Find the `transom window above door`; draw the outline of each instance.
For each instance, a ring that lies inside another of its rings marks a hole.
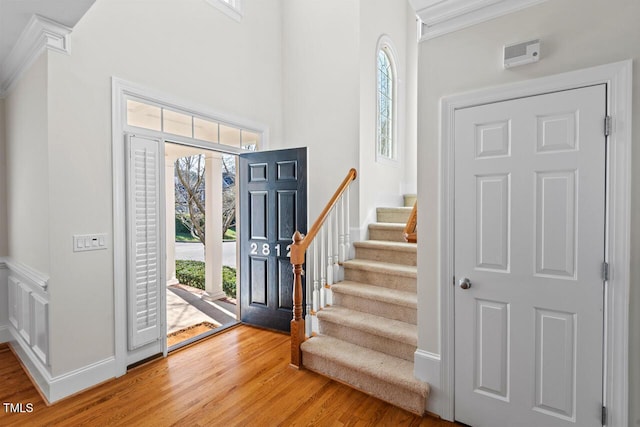
[[[244,128],[221,122],[214,119],[194,115],[187,112],[162,107],[135,99],[126,99],[126,121],[127,125],[213,143],[236,147],[254,151],[260,146],[261,133],[254,130]]]

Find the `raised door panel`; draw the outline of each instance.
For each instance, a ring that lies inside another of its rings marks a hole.
[[[20,301],[19,282],[13,277],[9,277],[8,286],[8,301],[9,305],[8,310],[9,320],[12,326],[18,331],[19,325],[19,309]]]
[[[31,305],[30,301],[31,297],[31,291],[27,285],[19,281],[18,287],[18,291],[20,295],[18,309],[18,331],[20,335],[25,341],[27,344],[32,345],[32,326]]]
[[[31,307],[33,331],[32,344],[33,351],[40,360],[42,362],[47,366],[49,362],[49,330],[48,326],[49,310],[49,306],[48,301],[36,294],[31,294]]]

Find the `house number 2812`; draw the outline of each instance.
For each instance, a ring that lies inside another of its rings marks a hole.
[[[269,256],[271,253],[270,245],[267,243],[263,243],[260,248],[258,244],[254,242],[250,242],[250,255],[258,255]],[[277,256],[281,256],[281,252],[280,243],[275,246]],[[286,245],[286,256],[289,257],[291,256],[290,251],[291,245]]]

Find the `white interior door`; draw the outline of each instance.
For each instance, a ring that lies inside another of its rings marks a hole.
[[[603,131],[606,112],[606,86],[599,85],[462,109],[455,112],[455,419],[473,426],[580,426],[601,426],[603,346],[603,268],[605,237],[605,188],[606,138]]]

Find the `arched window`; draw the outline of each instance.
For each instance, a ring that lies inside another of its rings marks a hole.
[[[378,158],[391,159],[396,159],[396,115],[397,81],[395,63],[392,51],[390,45],[382,40],[377,51],[377,142],[376,146]]]

